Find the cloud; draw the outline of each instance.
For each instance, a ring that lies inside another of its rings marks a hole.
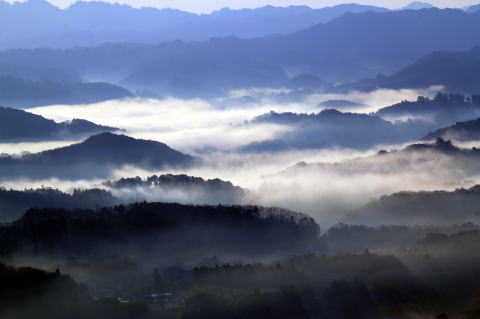
[[[50,141],[34,142],[12,143],[0,143],[0,153],[14,154],[18,154],[22,152],[27,152],[34,153],[56,148],[67,146],[72,144],[75,141],[64,140],[66,141]]]
[[[130,136],[138,138],[152,139],[164,142],[175,148],[186,151],[193,151],[205,148],[234,148],[256,140],[270,139],[283,132],[288,131],[288,127],[273,124],[252,126],[240,126],[243,122],[273,109],[280,110],[292,109],[288,106],[269,104],[255,105],[247,108],[243,107],[237,107],[226,109],[219,109],[205,101],[199,100],[189,100],[167,99],[163,100],[145,99],[129,99],[110,101],[87,105],[77,105],[73,106],[61,105],[33,108],[29,111],[57,121],[62,121],[74,118],[80,118],[89,120],[99,124],[113,126],[126,129]],[[303,110],[300,106],[296,110]]]
[[[136,98],[110,101],[86,105],[56,105],[32,108],[29,111],[57,121],[71,120],[73,118],[82,118],[99,124],[127,129],[129,135],[139,138],[159,140],[181,150],[193,152],[203,149],[233,149],[251,142],[272,139],[292,129],[286,126],[269,124],[242,126],[244,122],[250,120],[256,116],[272,111],[281,112],[318,112],[322,109],[317,106],[321,101],[336,99],[345,99],[364,104],[364,107],[346,108],[342,111],[367,112],[375,111],[379,108],[399,102],[406,99],[415,100],[418,95],[431,96],[440,90],[440,86],[424,90],[396,90],[382,89],[367,93],[355,91],[345,94],[315,94],[307,96],[302,102],[275,103],[274,94],[284,94],[290,91],[286,89],[262,89],[254,88],[232,91],[229,98],[233,100],[244,97],[253,97],[254,102],[247,104],[240,102],[230,107],[217,107],[225,101],[221,100],[208,102],[200,99],[186,100],[170,98],[161,100]]]
[[[311,112],[317,108],[307,103],[278,104],[265,101],[245,107],[219,108],[205,101],[168,99],[163,100],[142,99],[119,100],[88,105],[68,106],[63,105],[34,108],[29,111],[60,121],[75,118],[83,118],[105,125],[126,128],[131,136],[158,140],[180,150],[197,153],[203,160],[204,165],[182,170],[146,171],[137,167],[124,167],[112,173],[111,180],[124,177],[157,175],[167,173],[192,175],[209,179],[219,178],[250,190],[249,196],[245,201],[255,204],[284,207],[310,214],[325,227],[341,220],[349,211],[362,205],[379,196],[402,190],[417,190],[452,189],[459,186],[469,186],[477,182],[479,169],[443,156],[429,155],[425,158],[407,157],[398,154],[394,158],[372,156],[380,149],[400,149],[405,145],[379,146],[363,151],[336,148],[320,150],[288,151],[273,153],[253,153],[247,154],[235,151],[236,147],[253,141],[272,138],[289,130],[288,126],[274,125],[241,125],[245,121],[271,110],[278,111]],[[341,98],[353,99],[366,104],[388,104],[395,99],[406,99],[402,94],[408,94],[412,97],[426,92],[380,90],[368,94],[352,93]],[[187,201],[186,194],[173,191],[149,195],[148,199]],[[301,161],[320,164],[297,170],[285,170]],[[62,187],[62,181],[40,181],[42,184]],[[80,185],[99,185],[101,181],[79,181]],[[77,184],[69,182],[62,188],[71,188]],[[9,184],[27,185],[26,181]]]

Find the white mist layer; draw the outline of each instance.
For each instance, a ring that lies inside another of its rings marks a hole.
[[[401,158],[391,163],[372,157],[381,149],[401,149],[405,145],[389,146],[380,146],[364,151],[345,149],[335,149],[281,152],[277,153],[239,153],[234,148],[256,141],[271,139],[289,130],[288,126],[276,125],[241,125],[246,121],[272,110],[279,112],[319,112],[318,108],[313,103],[274,104],[270,103],[220,109],[205,101],[168,99],[164,100],[142,99],[117,100],[88,105],[66,106],[61,105],[33,108],[28,111],[59,121],[75,118],[83,118],[99,124],[125,128],[130,136],[161,141],[176,149],[200,156],[204,165],[182,170],[148,171],[135,167],[125,167],[117,170],[110,176],[111,180],[127,177],[167,174],[185,174],[209,179],[220,178],[249,190],[249,195],[244,199],[245,203],[279,206],[310,214],[323,225],[330,225],[341,220],[349,211],[367,203],[373,198],[403,190],[418,190],[453,189],[457,187],[474,185],[479,179],[472,169],[449,160],[431,155],[427,160],[410,160]],[[339,98],[354,100],[365,104],[377,101],[382,106],[405,99],[405,93],[411,100],[419,94],[428,95],[429,92],[380,90],[366,95],[334,96],[317,96],[320,100]],[[21,189],[25,187],[38,187],[45,185],[66,190],[101,186],[101,181],[67,181],[55,180],[41,181],[18,180],[1,183],[7,187]],[[149,200],[189,202],[195,203],[195,198],[177,190],[145,194],[134,190],[126,195]],[[302,161],[310,163],[325,163],[305,170],[297,170],[293,173],[286,169]],[[237,96],[250,92],[236,92]]]

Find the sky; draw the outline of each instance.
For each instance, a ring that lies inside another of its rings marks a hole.
[[[381,1],[375,0],[286,0],[108,0],[105,2],[116,2],[130,5],[134,7],[153,7],[162,8],[169,7],[197,13],[206,13],[226,7],[234,9],[243,8],[253,8],[268,5],[280,6],[297,5],[306,5],[314,8],[318,8],[351,2],[386,7],[391,9],[400,8],[409,4],[413,0],[385,0]],[[471,5],[479,4],[480,0],[432,0],[427,2],[440,8],[451,7],[463,7]],[[59,7],[67,7],[77,0],[50,0],[48,1]],[[5,0],[9,3],[15,2],[15,0]]]

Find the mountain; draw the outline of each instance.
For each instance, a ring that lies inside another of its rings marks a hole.
[[[422,140],[433,140],[439,138],[450,139],[458,141],[475,141],[480,140],[480,118],[476,118],[478,119],[468,121],[460,122],[448,127],[442,128],[432,132],[428,133]]]
[[[304,74],[311,74],[324,82],[341,84],[375,76],[379,73],[389,74],[397,71],[401,68],[434,51],[445,50],[467,51],[480,43],[480,34],[470,31],[480,28],[479,14],[470,14],[461,10],[432,8],[421,10],[407,10],[391,12],[379,12],[347,13],[326,23],[321,23],[288,35],[273,35],[249,39],[242,39],[235,37],[213,38],[207,41],[191,42],[171,41],[154,45],[136,44],[108,44],[92,48],[13,50],[0,51],[0,64],[16,65],[23,68],[39,67],[37,61],[41,59],[43,68],[51,68],[75,74],[86,80],[91,78],[112,83],[117,83],[131,90],[149,90],[161,96],[176,96],[185,98],[225,96],[233,89],[249,87],[284,87],[289,85],[292,78]],[[435,82],[433,76],[442,73],[443,61],[438,70],[427,68],[434,75],[420,73],[394,85],[391,87],[412,87],[429,84],[425,77]],[[464,70],[471,70],[471,62],[457,70],[453,68],[456,73],[465,75]],[[377,80],[359,87],[359,89],[376,88]],[[471,72],[460,84],[475,78],[475,72]],[[475,86],[474,82],[465,88]],[[307,85],[311,86],[312,81],[307,81]]]
[[[420,2],[416,1],[418,2],[413,2],[402,8],[400,9],[403,10],[414,10],[429,9],[434,7],[434,6],[428,3],[422,2]]]
[[[408,225],[441,225],[460,224],[468,222],[478,223],[480,220],[479,216],[480,208],[480,187],[478,185],[468,189],[459,188],[453,191],[439,191],[401,192],[383,196],[362,207],[355,210],[348,215],[345,220],[349,223],[359,224],[380,225],[385,224]]]
[[[78,139],[104,132],[111,132],[120,131],[120,129],[100,125],[81,119],[76,119],[59,123],[45,118],[41,116],[18,109],[4,107],[0,107],[0,142],[7,142],[43,141],[48,140],[73,139]]]
[[[56,178],[79,179],[108,177],[112,170],[128,165],[140,167],[146,169],[160,169],[166,167],[180,167],[194,164],[194,158],[173,149],[162,143],[156,141],[136,139],[123,135],[118,135],[110,133],[102,133],[90,137],[83,142],[65,147],[32,154],[26,154],[19,157],[15,156],[3,155],[0,159],[1,174],[0,178],[13,177],[23,177],[35,179],[58,177]]]
[[[353,89],[367,91],[373,90],[379,88],[389,88],[393,89],[410,88],[427,88],[433,86],[443,86],[445,90],[468,93],[469,94],[477,92],[480,85],[480,76],[478,76],[480,69],[480,47],[476,47],[468,51],[462,52],[436,52],[429,54],[395,73],[389,76],[379,76],[375,79],[363,80],[353,84],[345,86],[343,90],[349,90]]]
[[[16,107],[30,107],[57,104],[85,104],[99,102],[107,100],[124,98],[134,96],[131,92],[121,87],[106,83],[94,82],[96,83],[57,82],[42,80],[37,81],[17,78],[9,76],[0,76],[0,90],[2,93],[0,97],[0,104]]]
[[[352,4],[345,4],[319,9],[314,9],[304,6],[275,7],[267,6],[261,8],[234,10],[226,8],[207,14],[197,14],[173,9],[133,8],[127,5],[112,4],[98,1],[93,2],[79,1],[62,10],[43,0],[30,0],[25,2],[10,4],[2,2],[1,6],[4,18],[0,23],[0,28],[7,31],[0,36],[0,48],[70,47],[83,46],[93,46],[112,42],[155,43],[174,40],[193,41],[207,40],[213,37],[235,36],[245,38],[259,37],[271,34],[288,34],[319,23],[325,23],[348,12],[356,13],[368,11],[388,11],[387,9],[371,6]]]
[[[421,10],[407,10],[391,12],[368,12],[357,14],[346,14],[325,24],[319,24],[287,36],[284,44],[288,46],[290,54],[302,52],[306,64],[322,58],[334,57],[379,73],[390,73],[434,51],[447,50],[453,51],[468,50],[480,43],[480,35],[472,34],[471,30],[478,28],[480,21],[477,14],[469,14],[461,10],[432,8]],[[314,66],[310,72],[317,75],[317,70]]]
[[[470,13],[476,13],[480,11],[480,4],[476,5],[473,5],[466,8],[466,11]]]
[[[250,152],[279,151],[287,149],[312,149],[338,147],[361,149],[368,148],[380,144],[398,143],[409,140],[416,131],[406,131],[407,127],[402,124],[395,125],[377,116],[367,114],[343,112],[333,109],[325,109],[316,114],[286,113],[271,112],[257,117],[250,123],[267,123],[288,126],[289,130],[274,139],[260,142],[254,142],[243,147],[242,150]]]

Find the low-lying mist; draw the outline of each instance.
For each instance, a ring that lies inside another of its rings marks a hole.
[[[294,102],[280,102],[274,98],[275,94],[285,94],[285,90],[248,89],[231,92],[231,102],[227,108],[224,99],[208,101],[199,99],[185,100],[170,98],[161,100],[136,98],[110,101],[86,105],[55,105],[28,109],[31,112],[59,122],[79,118],[94,121],[99,124],[127,129],[128,134],[134,137],[158,140],[184,151],[193,151],[217,149],[232,149],[252,142],[270,139],[290,129],[281,125],[240,125],[258,116],[272,111],[279,112],[317,113],[323,109],[321,102],[328,100],[348,100],[364,106],[351,109],[339,107],[340,111],[371,112],[406,99],[416,99],[419,95],[432,96],[442,88],[440,86],[422,90],[403,89],[399,90],[381,89],[367,93],[363,92],[310,94]]]
[[[237,204],[259,204],[267,206],[278,206],[311,214],[323,227],[339,222],[352,210],[382,195],[404,190],[416,190],[453,189],[460,186],[472,186],[477,180],[475,171],[470,168],[463,167],[448,157],[439,158],[438,154],[427,155],[423,158],[409,158],[398,156],[392,162],[374,155],[381,149],[402,149],[405,145],[381,145],[365,150],[334,148],[315,150],[289,150],[278,152],[246,153],[239,151],[240,147],[254,141],[268,140],[292,129],[288,125],[244,123],[271,110],[278,112],[318,112],[317,101],[342,98],[368,105],[372,111],[389,104],[421,95],[432,95],[439,88],[432,88],[421,92],[412,90],[380,90],[369,93],[353,93],[342,95],[311,96],[302,103],[283,104],[268,102],[238,107],[220,108],[214,103],[201,100],[153,99],[131,99],[105,102],[89,105],[64,106],[60,105],[28,109],[29,111],[57,121],[80,118],[94,121],[99,124],[127,129],[126,134],[132,137],[159,140],[174,148],[201,157],[202,164],[190,168],[150,171],[137,167],[126,166],[116,170],[111,174],[110,179],[139,176],[144,178],[156,174],[184,174],[208,179],[219,178],[249,191]],[[140,200],[209,204],[222,203],[225,199],[219,198],[200,199],[176,189],[150,192],[123,189],[121,194],[119,190],[112,190],[113,195],[126,196]],[[56,179],[33,181],[24,179],[1,182],[3,186],[18,189],[46,185],[64,190],[76,188],[102,187],[108,189],[101,180],[89,180],[67,181]],[[8,151],[19,153],[25,150],[41,149],[41,144],[27,147],[22,144],[15,144]],[[323,164],[304,167],[296,164],[301,162]],[[235,92],[236,96],[252,93],[246,92]]]

